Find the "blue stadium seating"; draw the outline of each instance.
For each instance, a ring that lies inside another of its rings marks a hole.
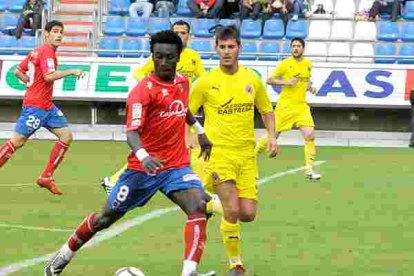
[[[9,11],[14,12],[20,12],[22,10],[22,6],[25,4],[26,0],[13,0],[8,2],[9,4],[7,8]]]
[[[102,50],[115,50],[113,51],[99,51],[98,54],[99,57],[117,57],[119,54],[119,39],[114,37],[101,37],[99,40],[99,49]]]
[[[128,0],[128,5],[125,4],[125,1],[114,0],[110,0],[112,1],[109,1],[108,12],[109,14],[114,15],[124,15],[127,13],[129,5],[129,1]]]
[[[0,20],[0,27],[2,31],[5,29],[10,28],[14,28],[16,27],[19,15],[17,14],[8,13],[4,13],[3,15],[2,13],[2,20]]]
[[[414,18],[414,1],[407,1],[404,7],[404,9],[402,17],[405,19],[409,20],[413,20]]]
[[[7,1],[5,0],[0,0],[0,11],[3,12],[7,9]]]
[[[297,21],[289,21],[287,27],[286,34],[286,38],[289,39],[296,37],[306,38],[308,33],[306,21],[304,20],[299,20]]]
[[[131,36],[144,36],[147,32],[147,21],[139,17],[137,18],[133,17],[129,17],[126,22],[126,35]]]
[[[169,22],[168,18],[150,17],[148,23],[148,33],[151,35],[159,31],[166,30],[170,29],[170,20]]]
[[[400,45],[399,54],[401,56],[414,56],[414,44],[402,44]],[[401,57],[399,59],[398,57],[397,63],[404,64],[414,64],[414,59],[410,59]]]
[[[377,23],[377,38],[378,40],[387,41],[397,41],[399,38],[399,31],[398,24],[397,22],[385,21],[381,21]]]
[[[191,40],[188,46],[198,52],[212,52],[214,51],[212,45],[211,40]],[[211,58],[212,54],[200,53],[201,58],[206,59],[207,59]]]
[[[414,41],[414,22],[403,22],[402,24],[401,37],[402,41]]]
[[[285,34],[285,30],[284,25],[282,20],[278,19],[270,19],[266,21],[265,22],[263,30],[263,36],[261,36],[265,39],[279,39],[283,38]]]
[[[268,53],[275,54],[280,52],[280,46],[278,42],[270,41],[262,41],[260,44],[259,49],[259,53],[266,54],[264,53]],[[258,55],[258,59],[261,60],[268,60],[275,61],[279,60],[279,56],[262,55]]]
[[[2,50],[0,50],[0,55],[12,55],[16,52],[11,50],[16,50],[16,49],[18,45],[16,38],[13,36],[1,36],[0,39],[0,48],[10,48],[10,51]]]
[[[242,49],[240,57],[240,60],[255,60],[256,58],[256,54],[258,50],[257,45],[255,41],[242,41]],[[254,54],[255,55],[251,55],[250,53]],[[249,55],[245,55],[245,54],[249,54]]]
[[[238,27],[239,25],[240,27],[240,21],[236,19],[220,19],[218,23],[221,25],[226,26],[234,25]]]
[[[20,55],[27,55],[30,51],[34,49],[35,47],[36,42],[35,37],[31,36],[22,36],[19,42],[20,42],[20,46],[17,52]]]
[[[193,35],[197,37],[211,37],[214,35],[209,32],[209,29],[215,26],[216,24],[214,19],[194,19],[193,22]]]
[[[291,54],[290,46],[290,42],[289,41],[285,41],[287,42],[282,43],[282,48],[281,50],[282,54],[281,59],[283,59],[290,56]]]
[[[148,57],[151,55],[150,49],[150,45],[149,40],[145,40],[144,43],[144,50],[143,57],[147,58]]]
[[[192,11],[188,8],[187,1],[188,0],[179,0],[178,2],[176,14],[180,16],[192,16]]]
[[[258,38],[261,36],[262,30],[262,21],[260,20],[244,19],[241,24],[240,33],[241,31],[241,37],[243,38],[247,38],[251,39]]]
[[[381,56],[385,56],[396,55],[396,45],[393,43],[380,43],[376,45],[375,46],[375,55]],[[385,58],[377,57],[379,58],[375,58],[375,63],[393,63],[397,60],[394,58]]]
[[[133,52],[124,52],[123,55],[125,57],[132,58],[136,58],[142,56],[143,53],[142,52],[144,49],[144,41],[140,39],[125,39],[122,44],[122,50],[131,51],[135,51]]]
[[[104,29],[103,31],[105,35],[115,36],[119,36],[123,34],[125,31],[125,22],[123,17],[115,16],[108,16],[107,18],[106,16],[106,21],[104,25]]]

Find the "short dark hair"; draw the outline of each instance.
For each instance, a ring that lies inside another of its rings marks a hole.
[[[45,31],[50,32],[53,27],[58,26],[62,28],[63,30],[64,26],[63,23],[57,20],[51,20],[53,21],[49,21],[45,26]]]
[[[186,26],[188,31],[188,33],[190,33],[191,27],[189,23],[183,20],[179,20],[175,22],[174,22],[171,27],[172,30],[174,26]]]
[[[290,46],[292,46],[293,42],[296,41],[300,42],[302,45],[304,49],[305,47],[305,42],[303,38],[299,37],[296,37],[292,39],[290,43]]]
[[[176,33],[171,30],[166,30],[155,33],[151,36],[150,41],[150,47],[151,53],[153,53],[154,47],[154,45],[158,43],[161,44],[173,44],[177,46],[178,55],[179,54],[180,54],[183,48],[183,43],[181,39]]]
[[[217,46],[219,40],[222,40],[235,39],[238,45],[240,45],[241,44],[240,33],[238,29],[235,25],[231,25],[227,26],[217,26],[215,30],[215,42]]]

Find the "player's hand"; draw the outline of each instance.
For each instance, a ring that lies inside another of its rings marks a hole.
[[[274,137],[269,137],[268,142],[268,149],[269,157],[272,158],[276,156],[278,154],[279,148],[277,141],[278,140]]]
[[[77,69],[73,69],[73,75],[74,75],[78,78],[76,79],[80,79],[84,77],[85,76],[85,72],[83,70]]]
[[[317,89],[315,87],[311,87],[307,90],[312,94],[316,94],[317,93]]]
[[[206,133],[198,135],[198,140],[201,150],[200,149],[200,154],[198,157],[198,158],[203,157],[204,160],[207,161],[209,160],[211,153],[211,152],[213,145],[205,134]]]
[[[164,164],[164,161],[159,159],[156,157],[154,157],[148,156],[141,161],[142,165],[145,171],[145,172],[153,174],[154,173],[156,173],[156,171],[162,168]]]
[[[291,78],[291,79],[287,81],[287,85],[290,86],[295,86],[298,81],[298,78],[295,77]]]

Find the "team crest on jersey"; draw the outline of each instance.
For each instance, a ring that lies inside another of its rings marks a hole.
[[[184,88],[182,84],[178,84],[178,88],[181,93],[184,91]]]
[[[147,89],[151,90],[153,85],[152,82],[148,81],[150,82],[147,82]]]
[[[167,89],[165,88],[164,87],[161,91],[161,92],[163,96],[163,97],[167,97],[169,94]]]
[[[196,60],[194,59],[192,59],[192,65],[195,66],[196,64]]]
[[[252,90],[253,90],[251,85],[249,84],[247,84],[245,88],[247,94],[248,93],[250,96],[252,94]]]
[[[212,176],[213,181],[216,183],[220,181],[220,178],[217,172],[213,172],[211,176]]]

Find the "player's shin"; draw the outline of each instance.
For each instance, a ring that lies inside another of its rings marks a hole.
[[[94,219],[96,215],[97,214],[93,213],[87,216],[77,228],[75,232],[69,239],[67,243],[68,247],[68,249],[74,253],[75,252],[79,249],[95,235],[96,231],[94,228]]]
[[[241,257],[240,234],[240,223],[238,222],[234,224],[227,221],[223,217],[221,222],[220,229],[222,234],[223,242],[225,246],[226,253],[228,257],[231,270],[238,265],[242,265]]]
[[[43,173],[42,172],[42,177],[52,177],[55,170],[58,166],[62,160],[66,152],[69,147],[70,146],[61,141],[57,141],[54,146],[52,150],[46,167]]]
[[[304,152],[305,156],[305,163],[307,170],[307,172],[312,172],[313,169],[316,152],[316,148],[314,139],[310,140],[305,140]]]
[[[183,269],[181,276],[189,276],[196,271],[198,262],[199,263],[204,250],[206,239],[206,227],[207,221],[205,215],[201,214],[196,214],[192,215],[189,215],[185,226],[184,236],[185,240],[185,249]]]
[[[16,150],[16,149],[10,140],[9,140],[0,147],[0,167],[1,167],[9,160]]]

